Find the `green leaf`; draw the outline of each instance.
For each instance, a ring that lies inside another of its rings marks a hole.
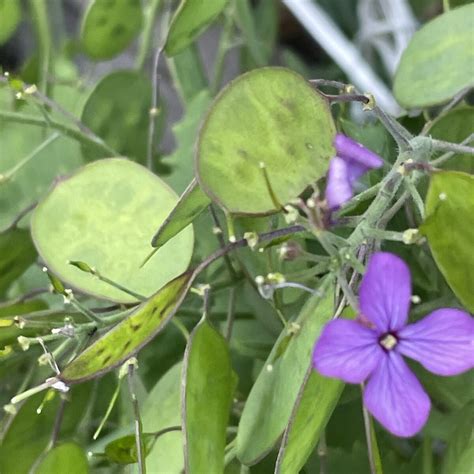
[[[95,0],[90,3],[83,19],[81,30],[81,41],[85,52],[92,58],[96,60],[110,59],[126,48],[137,35],[140,32],[143,20],[143,13],[140,0]]]
[[[166,54],[171,57],[184,49],[198,37],[216,18],[224,9],[228,0],[206,0],[206,3],[201,0],[182,0],[171,22],[169,31],[165,47]]]
[[[0,0],[0,45],[6,42],[13,34],[18,26],[22,16],[20,0]]]
[[[284,434],[280,448],[275,473],[286,473],[291,474],[300,471],[313,451],[344,389],[344,383],[339,380],[324,377],[316,373],[311,366],[308,378],[302,386],[296,403],[293,409],[292,418]]]
[[[32,242],[29,231],[15,228],[0,234],[0,296],[2,296],[8,288],[14,281],[18,277],[36,260],[36,251]]]
[[[158,177],[142,166],[126,159],[106,159],[89,164],[71,177],[58,183],[35,210],[32,220],[32,234],[37,249],[47,267],[62,281],[89,294],[119,302],[131,302],[137,300],[128,294],[69,264],[68,261],[82,261],[95,268],[104,276],[139,294],[148,297],[166,283],[186,270],[192,254],[193,238],[193,228],[186,229],[157,253],[144,268],[139,268],[142,261],[152,249],[149,243],[150,236],[163,221],[177,202],[177,196]]]
[[[233,376],[228,346],[224,338],[204,318],[194,329],[189,340],[185,354],[182,379],[182,403],[183,427],[185,434],[185,456],[186,472],[199,474],[204,472],[215,473],[224,472],[224,454],[226,443],[226,430],[235,386]]]
[[[69,442],[57,446],[50,450],[43,459],[35,471],[36,474],[46,474],[59,473],[61,472],[71,474],[85,474],[89,473],[89,467],[86,454],[80,446],[73,442]]]
[[[235,3],[236,15],[236,19],[245,40],[245,43],[256,65],[261,67],[267,64],[267,57],[266,52],[261,43],[258,33],[259,25],[257,30],[256,19],[248,0],[240,0]]]
[[[149,80],[139,72],[127,70],[113,72],[100,80],[88,98],[82,111],[81,120],[84,124],[100,137],[114,150],[121,155],[133,158],[143,163],[146,159],[149,116],[149,112],[151,101],[151,85]],[[88,146],[82,146],[82,154],[88,162],[105,156],[99,152]]]
[[[264,365],[249,395],[240,420],[237,436],[237,456],[242,463],[249,465],[256,463],[272,449],[288,424],[291,414],[308,369],[311,363],[311,354],[315,340],[317,339],[325,323],[330,320],[333,314],[333,295],[329,288],[326,280],[324,296],[314,295],[307,301],[296,321],[297,327],[295,334],[290,334],[287,330],[283,331]]]
[[[469,474],[474,472],[474,463],[472,462],[474,458],[474,441],[473,437],[474,409],[474,403],[471,402],[464,407],[459,418],[458,426],[452,435],[445,454],[441,470],[442,474],[452,474],[456,473]]]
[[[128,435],[117,439],[107,444],[105,448],[105,454],[110,461],[121,464],[129,464],[138,462],[138,458],[136,446],[136,439],[135,435]],[[155,441],[156,437],[153,433],[142,433],[142,437],[144,445],[145,456],[148,455]]]
[[[172,78],[174,86],[178,91],[182,101],[187,108],[193,99],[202,91],[208,89],[209,85],[199,51],[195,44],[191,44],[178,54],[171,58],[167,61]],[[188,79],[192,76],[192,80]]]
[[[149,299],[138,307],[128,316],[91,345],[62,370],[60,378],[67,383],[76,383],[83,380],[97,377],[126,361],[129,357],[137,352],[153,338],[166,324],[174,314],[184,298],[189,287],[192,282],[192,273],[186,272],[168,283]]]
[[[210,200],[206,194],[202,191],[195,179],[193,179],[179,199],[176,205],[165,220],[153,237],[151,244],[154,247],[159,248],[184,229],[196,219],[210,204]]]
[[[202,121],[204,114],[209,107],[211,100],[210,94],[208,90],[202,90],[191,100],[186,109],[185,115],[178,123],[173,126],[173,132],[176,138],[178,145],[174,153],[163,160],[164,163],[173,167],[173,172],[163,179],[177,192],[180,193],[184,191],[188,184],[194,177],[194,169],[193,162],[195,146],[199,127]]]
[[[473,67],[474,53],[472,46],[472,27],[474,20],[474,5],[472,4],[446,12],[425,25],[415,33],[401,58],[394,80],[394,94],[399,103],[406,108],[416,108],[427,107],[447,101],[463,89],[474,85]]]
[[[181,389],[181,373],[182,363],[177,363],[155,384],[144,403],[142,410],[143,429],[148,432],[155,432],[173,426],[181,425],[180,393]],[[184,468],[183,445],[183,437],[181,432],[170,432],[158,438],[146,459],[147,471],[154,474],[181,474]]]
[[[25,401],[18,409],[19,410],[8,427],[0,445],[0,473],[5,474],[28,474],[34,463],[48,445],[59,405],[59,395],[54,392],[47,392],[48,399],[39,414],[37,410],[45,398],[45,393],[36,394]],[[91,384],[84,384],[72,388],[68,395],[69,401],[65,406],[64,415],[60,434],[60,439],[66,438],[77,432],[77,427],[81,420],[90,399],[91,389]],[[70,472],[62,469],[49,472]]]
[[[329,160],[335,153],[332,144],[335,128],[326,100],[314,90],[302,77],[287,69],[271,67],[254,70],[239,77],[229,84],[217,97],[201,129],[196,154],[196,170],[200,184],[209,197],[230,212],[244,214],[264,214],[280,210],[272,198],[262,168],[264,164],[274,194],[280,203],[284,205],[304,191],[306,187],[317,180],[325,174]]]
[[[474,176],[459,172],[439,172],[432,175],[426,201],[426,210],[427,218],[420,229],[426,235],[436,263],[452,290],[469,311],[474,312],[474,294],[472,290],[472,283],[474,279],[474,255],[472,251],[472,244],[474,240]]]
[[[454,143],[460,143],[470,136],[473,130],[474,118],[474,107],[470,106],[461,106],[451,111],[447,114],[436,121],[430,129],[430,135],[434,138],[443,140]],[[461,171],[474,174],[474,160],[471,154],[456,154],[441,166],[446,169]]]

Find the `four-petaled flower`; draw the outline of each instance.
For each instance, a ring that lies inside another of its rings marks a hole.
[[[378,252],[371,257],[359,291],[359,305],[361,313],[356,321],[337,319],[327,324],[315,346],[313,354],[313,365],[322,375],[338,378],[350,383],[360,383],[367,381],[363,395],[364,404],[372,415],[393,434],[403,437],[413,436],[422,428],[428,417],[430,409],[430,400],[418,380],[403,360],[402,355],[417,361],[432,373],[445,376],[458,374],[474,367],[474,319],[467,313],[457,309],[445,308],[436,310],[418,322],[407,325],[411,294],[411,279],[408,267],[401,259],[390,253]]]
[[[342,134],[336,134],[333,144],[336,150],[336,156],[331,159],[327,176],[327,182],[325,195],[329,209],[333,211],[336,210],[353,196],[355,183],[361,176],[372,169],[380,168],[383,164],[383,160],[376,154],[350,138]]]

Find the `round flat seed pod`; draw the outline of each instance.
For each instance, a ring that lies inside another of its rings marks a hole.
[[[137,300],[126,293],[71,265],[68,261],[81,261],[96,269],[102,275],[134,292],[147,297],[172,279],[186,270],[191,258],[193,246],[193,230],[189,226],[161,247],[145,266],[140,268],[142,262],[152,249],[150,239],[156,229],[161,225],[178,201],[177,195],[159,178],[140,165],[125,159],[114,158],[101,160],[87,165],[69,178],[59,182],[36,208],[32,220],[32,235],[37,249],[46,266],[66,284],[88,294],[118,302],[129,302]]]
[[[261,68],[242,75],[228,85],[215,100],[200,132],[196,155],[196,169],[200,184],[208,196],[229,212],[239,214],[268,214],[279,210],[278,202],[283,205],[295,198],[308,186],[326,173],[329,160],[335,153],[332,143],[335,133],[335,126],[326,100],[311,87],[303,77],[285,68]]]
[[[81,37],[82,45],[86,54],[95,60],[110,59],[126,48],[140,31],[143,19],[143,13],[140,0],[96,0],[91,2],[84,16],[81,29]]]
[[[85,104],[82,112],[81,121],[95,133],[99,136],[114,150],[119,154],[141,162],[145,161],[147,142],[149,111],[151,100],[151,85],[148,79],[139,73],[127,70],[114,72],[101,79],[92,92]],[[105,157],[87,145],[82,147],[84,159],[91,160]]]
[[[462,90],[474,86],[473,64],[474,60],[473,35],[474,13],[474,3],[453,9],[439,16],[422,26],[413,36],[407,47],[403,52],[395,75],[393,88],[395,97],[404,108],[424,108],[446,102]]]

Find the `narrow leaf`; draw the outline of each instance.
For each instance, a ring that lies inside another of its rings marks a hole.
[[[313,346],[325,323],[333,317],[333,295],[331,289],[330,281],[326,280],[321,288],[322,296],[319,292],[308,300],[295,322],[295,329],[294,333],[284,330],[277,341],[254,385],[246,402],[239,425],[237,437],[237,456],[242,463],[250,465],[255,463],[269,452],[277,442],[287,426],[310,363]]]
[[[197,474],[205,472],[214,473],[224,472],[224,454],[226,443],[226,431],[231,405],[234,388],[234,383],[229,351],[226,341],[204,318],[195,328],[188,343],[185,355],[182,380],[182,413],[183,431],[185,435],[185,456],[186,472],[190,474]]]
[[[207,208],[211,201],[201,189],[194,178],[179,199],[179,201],[153,237],[151,244],[154,247],[159,248],[185,228]]]

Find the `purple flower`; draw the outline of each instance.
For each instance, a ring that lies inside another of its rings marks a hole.
[[[417,323],[407,325],[411,294],[411,279],[408,267],[401,259],[391,253],[379,252],[372,256],[361,284],[359,295],[360,315],[356,321],[336,319],[326,325],[314,349],[313,365],[322,375],[339,378],[350,383],[361,383],[367,380],[363,396],[365,406],[384,427],[397,436],[406,437],[413,436],[423,427],[429,415],[430,401],[422,386],[406,364],[402,355],[414,359],[430,371],[439,375],[455,375],[474,367],[474,319],[461,310],[446,308],[436,310]]]
[[[337,134],[333,143],[336,149],[336,156],[331,159],[327,176],[326,197],[329,209],[336,210],[353,196],[355,182],[364,174],[372,169],[380,168],[383,164],[383,160],[379,156],[345,135],[341,134]]]

